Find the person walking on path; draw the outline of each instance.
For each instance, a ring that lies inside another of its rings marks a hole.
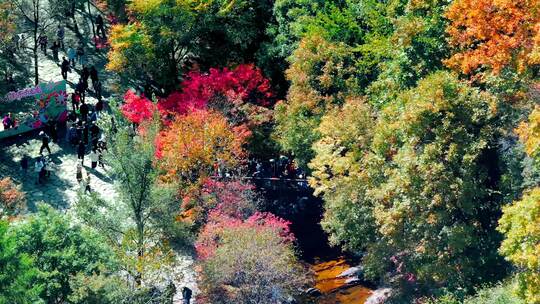
[[[68,60],[70,64],[74,69],[76,65],[75,59],[77,55],[77,54],[76,50],[72,47],[70,46],[67,51]]]
[[[57,141],[58,143],[58,137],[57,122],[55,121],[50,121],[48,126],[49,128],[49,132],[51,135],[52,141],[56,143]]]
[[[69,71],[70,71],[70,64],[66,57],[63,57],[63,60],[61,64],[61,73],[64,80],[67,80],[67,76]]]
[[[91,163],[91,167],[92,169],[96,169],[98,164],[99,158],[96,147],[93,147],[93,149],[89,155],[89,156]]]
[[[82,164],[78,163],[76,169],[76,179],[78,184],[81,185],[83,178],[83,170]]]
[[[107,148],[103,149],[101,142],[102,143],[100,140],[98,143],[98,147],[97,151],[98,155],[98,165],[105,169],[105,165],[104,161],[103,154],[106,149]]]
[[[87,66],[83,66],[83,68],[81,72],[81,77],[86,88],[88,88],[88,80],[90,76],[90,71]]]
[[[23,178],[26,178],[27,173],[29,165],[29,159],[27,155],[25,153],[22,158],[20,162],[22,174],[23,174]]]
[[[85,57],[84,59],[85,53],[84,48],[82,44],[80,44],[77,49],[76,53],[77,55],[78,61],[81,66],[85,64]]]
[[[99,115],[104,109],[104,103],[101,98],[98,98],[98,102],[95,105],[95,111],[97,114],[99,119]]]
[[[59,59],[58,55],[59,53],[60,46],[59,42],[55,41],[54,41],[51,47],[51,48],[53,55],[53,59],[56,61],[60,60]]]
[[[84,182],[84,187],[85,185],[84,192],[86,193],[90,193],[92,192],[90,184],[90,176],[87,171],[86,176],[86,178]]]
[[[96,33],[97,35],[102,37],[104,40],[106,37],[106,33],[104,27],[104,22],[103,18],[99,13],[96,18],[96,28],[97,26]]]
[[[95,90],[96,83],[99,82],[99,77],[97,69],[96,70],[95,66],[92,66],[89,71],[90,78],[91,78],[94,89]]]
[[[37,184],[41,184],[45,177],[45,173],[43,160],[40,156],[36,161],[34,167],[34,172],[36,172],[38,177],[36,183]]]
[[[90,133],[92,138],[92,142],[96,141],[95,142],[95,146],[97,146],[97,143],[99,139],[99,134],[101,130],[100,130],[99,126],[96,125],[98,124],[92,123],[90,127]]]
[[[76,91],[71,94],[71,100],[72,104],[73,112],[75,112],[79,111],[80,97],[79,93]]]
[[[83,78],[80,78],[78,83],[77,84],[75,88],[75,90],[79,96],[82,103],[86,102],[85,101],[85,99],[86,87]]]
[[[78,159],[82,162],[79,164],[84,165],[84,158],[86,150],[86,146],[82,140],[79,143],[77,150],[77,153]]]
[[[62,25],[58,25],[57,34],[57,38],[60,46],[62,50],[65,50],[64,37],[65,39],[65,31],[63,26]]]
[[[101,81],[98,80],[94,85],[94,89],[98,102],[101,102],[102,100],[102,86]],[[96,106],[97,108],[97,105]]]
[[[73,147],[75,147],[76,146],[80,139],[78,136],[77,131],[75,124],[72,124],[66,133],[66,141]]]
[[[48,135],[43,131],[42,130],[39,134],[42,138],[42,144],[40,150],[40,156],[41,154],[42,156],[44,148],[45,150],[46,148],[50,156],[51,152],[49,145],[50,139]]]
[[[81,101],[83,103],[81,103],[79,111],[80,111],[81,119],[84,123],[85,122],[88,120],[89,108],[89,107],[85,102],[83,98]]]
[[[38,39],[38,42],[40,46],[40,48],[43,52],[45,56],[47,53],[48,38],[47,37],[45,34],[41,33]]]
[[[84,141],[85,145],[87,145],[89,140],[89,127],[87,123],[84,123],[83,126],[84,126],[83,133],[83,143]]]
[[[192,293],[191,289],[187,287],[183,287],[182,290],[183,303],[186,304],[190,304],[191,296],[192,298]]]

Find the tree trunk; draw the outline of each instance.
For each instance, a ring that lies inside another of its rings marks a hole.
[[[88,12],[90,19],[90,20],[92,27],[93,37],[96,37],[95,26],[94,27],[93,17],[91,11],[90,0],[87,1]]]
[[[36,0],[33,2],[34,6],[34,46],[33,50],[34,62],[35,81],[35,85],[39,85],[39,76],[38,55],[38,42],[39,20],[39,0]]]
[[[137,231],[137,238],[138,236],[137,244],[138,248],[137,250],[137,254],[139,261],[143,259],[144,255],[144,224],[143,224],[141,216],[139,212],[136,217]],[[140,287],[142,283],[142,271],[139,269],[137,269],[137,274],[135,278],[135,280],[137,287]]]
[[[34,63],[35,81],[35,85],[38,85],[39,83],[39,75],[38,58],[38,51],[37,42],[35,42],[34,50],[33,51],[34,59]]]

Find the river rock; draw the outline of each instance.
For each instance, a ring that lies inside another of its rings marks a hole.
[[[355,277],[349,277],[345,280],[345,284],[350,285],[355,285],[361,283],[361,281],[358,277],[354,276]]]
[[[372,294],[365,302],[365,304],[383,304],[389,299],[392,294],[392,289],[390,288],[382,288],[375,290]]]
[[[317,297],[323,294],[321,292],[319,289],[315,288],[310,288],[306,290],[306,294],[310,295],[311,296]]]
[[[337,278],[350,277],[358,277],[362,275],[363,270],[361,266],[356,266],[358,267],[352,267],[344,271],[336,277],[339,277]]]

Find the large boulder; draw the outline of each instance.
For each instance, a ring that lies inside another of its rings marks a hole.
[[[361,266],[357,266],[355,267],[351,267],[344,271],[336,277],[339,277],[337,278],[352,277],[362,277],[363,272],[363,268]]]
[[[393,292],[391,288],[382,288],[375,290],[372,294],[365,302],[365,304],[382,304],[386,303],[389,298],[391,297],[392,293]]]

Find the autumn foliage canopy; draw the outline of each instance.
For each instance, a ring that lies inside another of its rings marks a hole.
[[[238,127],[231,126],[224,116],[214,111],[197,110],[184,115],[173,121],[171,125],[161,133],[157,143],[157,155],[160,161],[160,166],[171,175],[190,177],[210,176],[214,171],[214,166],[218,161],[221,166],[229,168],[239,164],[245,154],[242,147],[250,132],[242,126]]]
[[[447,31],[450,36],[450,42],[458,51],[445,63],[449,66],[468,74],[483,66],[491,68],[496,73],[509,64],[515,63],[520,70],[529,65],[540,63],[540,2],[536,0],[457,0],[452,3],[445,16],[451,21]]]

